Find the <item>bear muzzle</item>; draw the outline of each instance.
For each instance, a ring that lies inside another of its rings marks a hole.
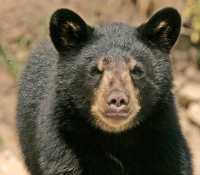
[[[129,102],[129,97],[124,91],[120,90],[114,90],[108,95],[107,102],[107,109],[104,115],[104,116],[112,119],[119,120],[126,119],[129,115],[129,110],[128,106]]]

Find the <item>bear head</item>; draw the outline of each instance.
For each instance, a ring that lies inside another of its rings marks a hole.
[[[71,10],[65,9],[57,10],[52,16],[50,22],[50,37],[59,55],[57,68],[58,72],[58,82],[59,96],[63,104],[70,100],[70,108],[68,112],[66,109],[66,115],[72,110],[76,110],[74,117],[80,117],[93,126],[106,132],[113,133],[119,133],[136,127],[148,117],[163,98],[170,92],[172,82],[169,54],[172,47],[175,43],[180,32],[181,18],[177,10],[167,7],[157,12],[145,23],[137,27],[133,27],[120,23],[116,23],[95,27],[89,26],[81,17]]]

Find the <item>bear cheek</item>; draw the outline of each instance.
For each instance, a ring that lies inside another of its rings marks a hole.
[[[106,111],[107,107],[107,102],[106,98],[108,94],[109,89],[108,85],[108,81],[105,75],[103,75],[102,79],[99,85],[100,86],[95,89],[91,106],[91,113],[93,117],[97,120],[99,120],[99,117],[103,117],[103,113]]]
[[[132,126],[134,125],[135,126],[137,125],[136,121],[136,117],[138,113],[141,109],[141,105],[140,101],[141,97],[140,96],[139,89],[135,87],[132,81],[131,77],[129,73],[128,73],[123,77],[124,83],[126,86],[129,96],[129,105],[128,103],[129,109],[129,115],[130,120],[134,120],[134,123],[133,121]]]

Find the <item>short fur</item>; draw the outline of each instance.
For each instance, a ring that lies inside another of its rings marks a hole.
[[[177,38],[180,31],[181,18],[174,8],[166,8],[159,11],[144,24],[136,28],[120,23],[111,24],[94,28],[89,26],[76,14],[70,10],[62,9],[55,12],[51,19],[50,26],[50,35],[51,39],[41,43],[32,53],[29,59],[21,78],[19,91],[17,113],[17,124],[22,151],[29,171],[33,175],[192,175],[191,160],[188,148],[180,128],[173,96],[171,92],[172,82],[169,53]],[[143,76],[137,77],[139,73],[130,71],[129,76],[132,83],[132,88],[138,88],[140,109],[134,117],[134,124],[118,132],[107,132],[101,124],[96,124],[94,117],[91,113],[91,107],[95,102],[95,93],[98,89],[101,81],[102,73],[93,71],[98,59],[103,57],[114,58],[113,62],[119,59],[118,64],[125,63],[125,58],[131,58],[142,66]]]

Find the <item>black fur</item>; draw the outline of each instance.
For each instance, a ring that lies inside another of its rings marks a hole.
[[[169,51],[177,39],[180,29],[180,17],[177,11],[172,8],[166,8],[158,12],[146,23],[140,27],[134,28],[124,24],[118,23],[103,26],[95,28],[90,27],[77,15],[73,11],[62,9],[57,11],[53,16],[50,23],[50,34],[53,44],[49,40],[41,43],[39,47],[35,49],[29,59],[21,79],[18,99],[17,120],[20,141],[26,164],[32,175],[192,175],[190,155],[184,138],[180,128],[175,107],[173,94],[171,93],[172,83],[169,55]],[[135,86],[139,89],[141,97],[141,109],[137,116],[138,126],[120,133],[107,133],[94,126],[89,111],[94,90],[97,86],[100,79],[100,75],[91,75],[91,69],[96,63],[96,59],[102,56],[110,56],[123,58],[130,55],[143,65],[145,72],[145,76],[142,80],[134,80]],[[79,30],[73,30],[73,27],[69,26],[65,29],[64,22],[77,25]],[[167,25],[157,28],[162,21],[165,21]]]

